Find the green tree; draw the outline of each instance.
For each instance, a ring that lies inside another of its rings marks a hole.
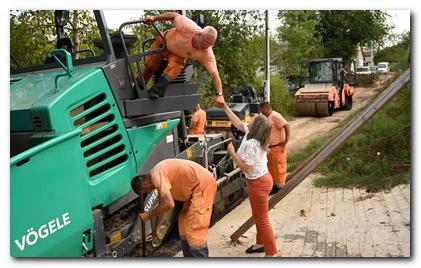
[[[19,10],[10,12],[10,49],[11,53],[16,59],[21,67],[43,64],[46,58],[50,53],[52,49],[56,47],[57,36],[54,21],[54,10]],[[87,49],[91,49],[97,54],[101,53],[100,49],[94,46],[94,40],[100,37],[99,31],[96,24],[92,11],[86,10],[81,11],[75,10],[69,12],[69,20],[64,29],[64,35],[71,38],[74,46],[74,51],[78,51]],[[76,58],[93,56],[88,53],[75,54]]]
[[[263,35],[263,25],[264,13],[256,10],[197,10],[188,13],[189,17],[199,13],[204,15],[206,25],[210,25],[216,28],[218,32],[218,38],[213,50],[217,60],[217,64],[224,90],[226,99],[231,94],[233,89],[238,88],[253,84],[256,70],[264,56],[258,53],[254,45],[257,37]],[[200,91],[209,98],[203,98],[202,104],[209,107],[209,102],[213,97],[213,86],[208,75],[206,75]],[[199,73],[206,73],[203,67],[199,67]]]
[[[382,62],[388,62],[393,63],[391,67],[393,71],[398,71],[395,69],[399,69],[399,72],[402,72],[409,68],[410,59],[410,55],[411,49],[410,51],[411,42],[410,33],[408,32],[400,35],[400,40],[397,44],[393,46],[387,47],[377,52],[374,58],[375,63]]]
[[[317,34],[321,37],[324,50],[325,57],[342,57],[347,63],[356,53],[356,46],[359,44],[364,47],[377,47],[382,45],[385,37],[386,37],[390,28],[386,23],[387,13],[379,10],[322,10],[318,12],[319,21],[320,21],[316,28]]]
[[[69,22],[65,30],[66,34],[72,38],[73,43],[75,52],[88,49],[92,50],[97,55],[103,52],[100,49],[94,46],[94,39],[100,39],[100,33],[95,19],[92,11],[86,10],[74,10],[70,12]],[[87,54],[76,54],[76,59],[85,57],[89,57],[93,55]]]
[[[278,11],[278,18],[281,22],[281,26],[277,30],[280,43],[281,56],[276,62],[280,69],[284,70],[289,75],[297,76],[302,74],[306,75],[308,71],[309,61],[315,58],[319,58],[323,56],[323,52],[321,44],[321,39],[315,34],[317,25],[318,25],[317,12],[313,10],[298,10],[294,11]]]
[[[21,67],[34,65],[42,63],[55,44],[54,41],[55,32],[54,21],[54,12],[46,10],[32,10],[28,11],[10,11],[10,53],[14,56]]]
[[[134,24],[123,29],[124,32],[128,32],[131,31],[135,34],[138,39],[135,44],[132,50],[132,53],[139,53],[143,51],[143,45],[145,41],[150,40],[145,45],[145,50],[148,50],[158,34],[156,32],[151,25],[146,24],[142,23],[137,23],[139,24]],[[145,10],[143,16],[138,19],[142,19],[147,16],[152,16],[160,14],[166,12],[177,12],[174,10]],[[174,26],[171,22],[167,22],[161,21],[163,22],[155,23],[155,24],[160,31],[162,32]]]

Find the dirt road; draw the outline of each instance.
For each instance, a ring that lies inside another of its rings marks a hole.
[[[289,122],[291,129],[291,135],[288,147],[289,154],[293,154],[299,150],[304,148],[313,140],[318,137],[325,135],[330,130],[337,126],[339,122],[340,122],[347,118],[356,111],[367,105],[370,99],[375,93],[377,89],[376,87],[372,87],[368,88],[358,87],[353,97],[353,108],[348,111],[336,111],[332,116],[319,118],[317,117],[297,117],[296,119]]]

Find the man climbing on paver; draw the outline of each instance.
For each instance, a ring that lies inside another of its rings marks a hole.
[[[216,59],[213,52],[212,47],[215,43],[217,38],[217,32],[215,28],[211,26],[207,26],[202,29],[195,22],[188,18],[175,12],[167,12],[156,16],[149,16],[145,18],[144,22],[150,24],[160,21],[173,21],[174,27],[164,32],[164,36],[166,41],[166,47],[163,52],[157,54],[153,54],[146,57],[145,64],[142,74],[147,84],[151,77],[158,69],[163,59],[166,58],[168,62],[167,66],[152,88],[149,89],[148,94],[150,98],[155,99],[163,96],[166,88],[169,83],[178,76],[184,67],[187,59],[191,59],[196,60],[204,66],[212,78],[216,93],[214,104],[218,107],[222,107],[224,102],[222,91],[222,85],[217,68]],[[156,49],[162,46],[162,37],[157,37],[156,41],[152,44],[152,49]]]

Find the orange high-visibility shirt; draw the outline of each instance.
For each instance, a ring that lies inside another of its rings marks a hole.
[[[191,125],[193,126],[190,131],[191,134],[204,134],[204,131],[206,123],[206,112],[202,109],[200,109],[194,112],[191,120],[193,124]]]
[[[166,32],[165,37],[167,44],[167,49],[171,52],[178,56],[183,58],[197,60],[206,68],[209,73],[213,73],[217,72],[216,60],[213,52],[212,47],[203,50],[197,49],[192,46],[192,37],[198,33],[202,30],[195,22],[188,18],[180,15],[174,19],[174,23],[175,27],[172,28]]]
[[[276,145],[280,143],[281,142],[285,141],[286,137],[285,129],[283,127],[287,122],[283,116],[277,112],[276,111],[272,111],[268,118],[270,123],[271,123],[271,130],[269,146]]]
[[[163,196],[169,191],[170,191],[174,200],[183,201],[187,201],[191,199],[193,191],[197,187],[202,190],[207,185],[209,180],[215,180],[212,173],[197,163],[193,161],[181,159],[167,159],[158,163],[151,171],[151,177],[153,186],[157,188],[161,196]]]

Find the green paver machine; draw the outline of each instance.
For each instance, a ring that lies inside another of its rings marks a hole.
[[[215,200],[213,221],[220,217],[247,195],[241,172],[226,163],[226,141],[219,133],[202,137],[189,137],[186,133],[184,110],[192,110],[199,101],[200,96],[197,91],[201,81],[191,81],[192,66],[187,66],[176,80],[168,86],[165,96],[156,100],[148,99],[143,79],[143,88],[136,79],[133,66],[143,60],[145,56],[162,51],[166,44],[156,50],[146,50],[138,54],[131,54],[130,49],[137,37],[122,33],[123,26],[144,23],[140,20],[123,23],[117,34],[110,35],[102,11],[93,11],[100,37],[94,44],[103,53],[98,56],[90,49],[87,57],[78,57],[83,51],[74,51],[70,38],[66,37],[64,28],[68,11],[55,11],[55,24],[57,31],[56,46],[42,64],[26,67],[20,66],[18,56],[10,54],[16,68],[11,68],[10,84],[10,253],[12,257],[53,256],[107,256],[120,257],[128,254],[137,246],[149,238],[152,231],[153,219],[143,224],[137,216],[142,202],[145,210],[151,209],[159,203],[156,191],[140,198],[131,187],[132,180],[140,174],[147,174],[155,164],[164,159],[174,157],[188,159],[198,162],[213,172],[218,181],[218,192]],[[170,226],[174,224],[177,209],[166,213],[164,223]],[[156,26],[143,25],[153,27],[157,35],[163,35]]]

